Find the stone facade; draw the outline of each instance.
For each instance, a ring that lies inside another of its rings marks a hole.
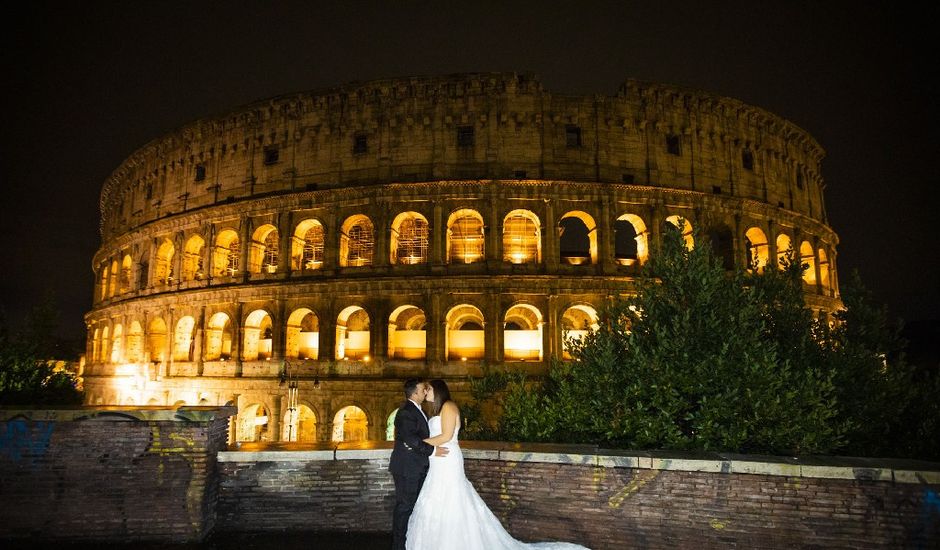
[[[773,268],[788,249],[808,267],[804,277],[807,303],[822,314],[839,307],[836,262],[837,235],[827,226],[819,167],[823,151],[810,135],[786,120],[732,99],[669,86],[627,81],[614,96],[571,97],[551,94],[528,74],[478,74],[380,81],[276,98],[186,126],[135,151],[105,182],[101,197],[103,243],[93,261],[97,281],[93,310],[87,314],[86,393],[89,404],[236,404],[240,414],[233,431],[237,440],[384,440],[389,417],[399,404],[401,379],[411,376],[446,378],[459,399],[467,395],[466,376],[493,367],[543,374],[552,357],[564,357],[565,339],[591,330],[605,301],[631,292],[636,270],[657,250],[664,231],[677,226],[699,230],[727,264]]]

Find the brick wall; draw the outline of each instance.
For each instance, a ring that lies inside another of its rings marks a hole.
[[[754,548],[936,548],[940,542],[940,465],[908,462],[841,459],[795,460],[713,455],[691,459],[645,455],[617,456],[590,449],[559,446],[510,446],[505,444],[468,442],[466,451],[466,473],[486,502],[514,536],[527,541],[563,540],[581,543],[593,549]],[[394,489],[386,470],[389,451],[382,443],[371,446],[340,445],[336,450],[286,450],[291,446],[251,445],[219,455],[222,478],[218,511],[219,530],[295,530],[389,531]]]
[[[218,485],[217,454],[227,440],[228,417],[235,409],[200,407],[133,409],[113,407],[47,411],[0,411],[0,539],[137,540],[189,541],[202,539],[213,529]]]

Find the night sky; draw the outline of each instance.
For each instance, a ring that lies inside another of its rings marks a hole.
[[[72,2],[65,6],[20,3],[21,15],[4,17],[2,39],[4,102],[0,213],[0,242],[6,261],[0,277],[0,305],[13,323],[50,289],[62,311],[60,335],[81,340],[93,292],[92,256],[100,244],[98,200],[103,181],[134,149],[188,122],[271,96],[395,76],[500,71],[534,72],[552,93],[613,95],[627,77],[681,85],[733,97],[783,116],[811,133],[828,153],[822,164],[829,223],[841,238],[836,262],[843,282],[854,268],[892,315],[911,321],[940,318],[940,248],[937,244],[940,173],[938,149],[938,66],[935,49],[937,11],[915,11],[907,4],[866,7],[828,2],[721,2],[705,9],[706,2],[518,3],[512,2],[401,2],[361,3]]]

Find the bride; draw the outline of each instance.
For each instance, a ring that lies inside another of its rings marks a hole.
[[[408,523],[406,549],[419,550],[441,547],[442,537],[446,536],[448,549],[461,550],[585,550],[584,547],[573,544],[551,542],[526,544],[511,537],[465,477],[462,454],[458,442],[460,415],[459,408],[450,398],[449,389],[443,380],[430,380],[427,400],[434,404],[429,422],[431,438],[423,440],[430,445],[447,447],[451,451],[444,457],[431,456],[429,470]]]

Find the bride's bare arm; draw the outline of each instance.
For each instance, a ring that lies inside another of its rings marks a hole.
[[[436,446],[449,441],[453,436],[456,429],[456,425],[459,415],[459,410],[456,404],[451,401],[447,401],[443,406],[441,413],[441,421],[442,433],[434,437],[424,439],[424,442]]]

